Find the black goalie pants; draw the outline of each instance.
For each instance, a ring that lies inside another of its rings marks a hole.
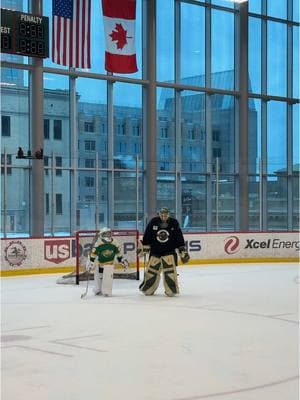
[[[166,296],[173,296],[179,293],[177,273],[174,255],[167,255],[159,258],[154,256],[151,256],[146,266],[144,276],[144,280],[140,286],[140,290],[146,295],[153,295],[157,289],[159,285],[161,273],[163,274],[163,282]]]

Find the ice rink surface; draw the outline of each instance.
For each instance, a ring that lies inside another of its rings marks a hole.
[[[298,328],[299,310],[299,268],[297,263],[276,263],[271,264],[229,264],[178,267],[181,296],[173,298],[166,297],[161,283],[156,295],[146,297],[137,290],[139,282],[132,280],[114,280],[113,297],[105,298],[93,295],[91,283],[87,298],[83,300],[79,297],[85,290],[86,282],[81,282],[80,286],[56,284],[56,279],[63,274],[1,278],[2,307],[1,320],[2,400],[203,400],[299,400],[299,332]]]

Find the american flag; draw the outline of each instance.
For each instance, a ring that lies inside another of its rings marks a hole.
[[[55,63],[75,68],[90,68],[90,28],[91,6],[91,0],[52,0],[52,12],[53,16],[52,23],[52,59]]]

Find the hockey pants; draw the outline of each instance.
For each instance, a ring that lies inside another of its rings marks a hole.
[[[112,264],[106,264],[99,267],[98,266],[95,268],[94,277],[94,282],[95,284],[94,291],[96,295],[101,294],[105,296],[111,296],[112,294],[113,277],[114,265]]]
[[[157,289],[159,285],[161,273],[163,273],[163,282],[166,296],[173,296],[179,293],[177,273],[174,255],[167,255],[159,258],[154,256],[151,256],[145,268],[144,280],[140,286],[140,290],[146,295],[153,295]]]

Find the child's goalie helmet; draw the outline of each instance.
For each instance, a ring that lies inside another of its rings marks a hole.
[[[101,229],[99,235],[100,239],[104,242],[108,243],[112,241],[112,232],[110,228],[105,227]]]

